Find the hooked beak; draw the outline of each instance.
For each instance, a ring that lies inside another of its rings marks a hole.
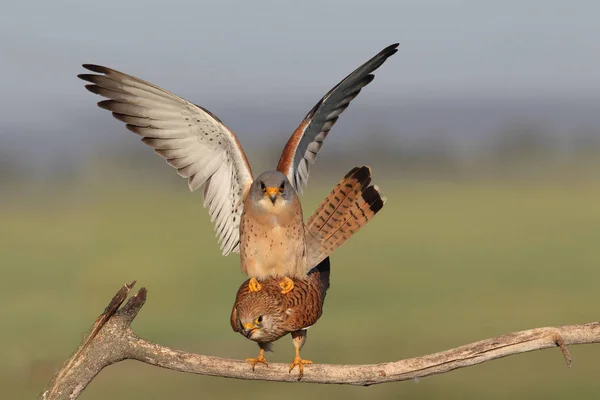
[[[250,339],[254,331],[257,329],[255,325],[251,323],[246,323],[241,326],[243,326],[242,335],[249,339]]]
[[[276,199],[279,193],[279,188],[275,187],[267,187],[265,191],[265,196],[269,196],[269,197],[273,204],[275,204]]]

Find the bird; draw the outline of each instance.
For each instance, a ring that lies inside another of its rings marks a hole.
[[[142,137],[142,142],[148,145],[183,177],[187,178],[189,188],[192,192],[203,186],[204,207],[208,209],[223,255],[239,252],[242,271],[250,277],[249,288],[252,292],[261,290],[261,280],[278,277],[281,290],[284,294],[294,289],[294,279],[306,277],[307,266],[314,257],[308,249],[299,195],[308,179],[310,165],[314,163],[326,137],[340,115],[363,88],[374,79],[373,72],[397,51],[397,43],[385,48],[347,76],[322,97],[305,117],[286,143],[275,170],[262,173],[254,179],[251,167],[236,135],[213,113],[149,82],[101,65],[83,64],[84,68],[94,73],[79,74],[79,78],[87,82],[86,89],[107,99],[99,102],[98,106],[111,112],[115,118],[125,123],[127,128]]]
[[[322,314],[326,292],[329,287],[330,265],[329,255],[373,218],[383,208],[385,201],[376,185],[371,185],[371,169],[366,166],[352,168],[325,199],[306,223],[309,253],[312,255],[303,279],[294,278],[294,290],[288,294],[282,294],[276,279],[268,278],[262,282],[262,291],[250,291],[247,280],[241,285],[237,292],[230,319],[232,329],[249,339],[258,343],[260,351],[256,358],[247,358],[253,369],[259,362],[268,366],[268,361],[264,355],[265,351],[270,351],[273,342],[290,333],[295,350],[295,356],[290,366],[290,373],[297,365],[299,369],[298,380],[302,378],[305,365],[313,362],[301,358],[300,352],[306,340],[306,330],[317,322]]]

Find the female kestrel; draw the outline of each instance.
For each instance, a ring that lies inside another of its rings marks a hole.
[[[189,188],[193,192],[204,184],[204,205],[208,210],[224,255],[234,252],[240,252],[242,270],[251,277],[249,284],[252,291],[261,290],[259,281],[271,277],[282,277],[280,284],[284,292],[289,292],[294,286],[293,278],[303,278],[313,256],[307,248],[301,206],[297,194],[307,182],[310,164],[314,163],[318,153],[333,124],[363,88],[374,79],[372,73],[397,51],[397,43],[384,49],[345,78],[325,95],[306,116],[287,142],[275,171],[265,172],[254,181],[250,166],[235,134],[210,112],[148,82],[103,66],[84,64],[83,67],[99,74],[82,74],[78,77],[93,84],[85,86],[90,91],[109,99],[97,103],[100,107],[111,111],[114,117],[125,123],[128,129],[141,136],[144,143],[150,146],[184,177],[188,179]]]
[[[258,343],[260,350],[258,357],[245,359],[254,367],[258,363],[268,364],[263,352],[270,349],[270,344],[285,335],[291,333],[296,353],[289,372],[297,365],[299,369],[299,379],[302,378],[304,366],[313,362],[300,358],[300,351],[306,340],[306,329],[315,324],[321,315],[326,292],[329,286],[329,255],[363,226],[383,207],[385,201],[381,196],[376,186],[369,186],[371,179],[370,169],[366,167],[352,169],[321,204],[306,225],[308,241],[309,263],[302,279],[294,278],[294,290],[288,294],[282,294],[275,278],[266,279],[262,283],[262,291],[252,292],[245,281],[239,288],[233,308],[230,321],[233,330]]]

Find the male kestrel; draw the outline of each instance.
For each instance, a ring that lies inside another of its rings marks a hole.
[[[294,288],[289,294],[282,294],[276,278],[269,278],[262,281],[262,291],[252,292],[245,281],[239,288],[233,308],[230,321],[233,330],[258,343],[260,350],[258,357],[245,359],[254,366],[258,363],[268,364],[263,352],[270,349],[270,344],[285,335],[291,333],[296,353],[289,372],[297,365],[299,369],[299,380],[303,375],[304,365],[313,362],[300,358],[300,350],[306,341],[306,329],[315,324],[321,315],[326,292],[329,286],[329,255],[368,222],[383,207],[385,200],[381,197],[377,186],[369,186],[371,179],[371,170],[367,167],[360,167],[352,170],[343,178],[318,208],[306,224],[307,249],[310,256],[303,278],[293,278]]]
[[[90,91],[109,99],[97,103],[100,107],[111,111],[114,117],[125,123],[128,129],[141,136],[144,143],[150,146],[184,177],[188,179],[189,188],[192,192],[204,185],[204,205],[208,210],[224,255],[240,251],[242,270],[251,277],[249,284],[251,290],[256,291],[261,289],[259,281],[271,277],[281,277],[280,285],[284,292],[292,291],[294,284],[293,278],[303,278],[317,256],[307,246],[300,202],[297,194],[307,182],[310,164],[314,163],[318,153],[333,124],[363,88],[374,79],[372,73],[397,51],[397,43],[384,49],[345,78],[325,95],[306,116],[287,142],[275,171],[265,172],[253,180],[251,168],[235,134],[210,112],[148,82],[103,66],[84,64],[84,68],[99,74],[82,74],[78,77],[93,84],[85,86]]]

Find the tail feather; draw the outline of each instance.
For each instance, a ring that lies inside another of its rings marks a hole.
[[[307,230],[313,234],[317,233],[326,234],[332,230],[342,216],[346,214],[348,209],[359,196],[364,186],[368,185],[371,179],[369,167],[355,167],[341,180],[308,220],[306,224]]]
[[[345,242],[369,221],[373,218],[378,211],[383,207],[385,200],[381,195],[377,186],[369,186],[371,179],[371,171],[368,166],[354,168],[342,179],[325,199],[306,223],[308,263],[309,269],[317,265]]]
[[[381,197],[377,186],[370,186],[362,192],[361,198],[354,203],[354,207],[349,210],[348,214],[341,225],[323,243],[330,244],[331,249],[330,253],[341,245],[353,235],[369,221],[374,217],[374,216],[383,206],[385,199]]]

